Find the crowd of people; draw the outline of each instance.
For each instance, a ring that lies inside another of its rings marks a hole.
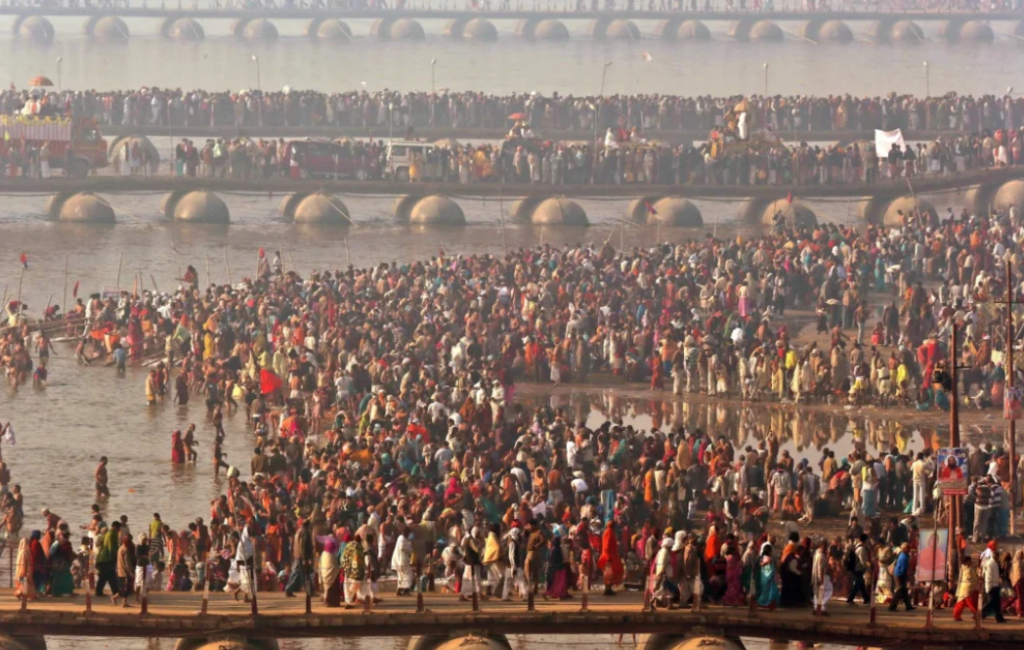
[[[969,488],[954,545],[963,559],[959,582],[918,584],[914,578],[920,517],[947,516],[933,490],[937,474],[933,449],[870,448],[862,436],[844,454],[823,447],[812,458],[791,456],[779,431],[745,442],[688,426],[644,429],[618,419],[592,427],[549,405],[526,409],[516,383],[584,384],[594,373],[676,393],[748,400],[891,402],[921,409],[949,408],[950,360],[958,365],[959,392],[979,407],[1003,404],[1003,320],[990,298],[1005,295],[1004,261],[1022,262],[1020,213],[939,216],[911,212],[901,227],[775,229],[759,237],[703,240],[621,252],[607,244],[521,249],[501,256],[440,254],[428,260],[298,274],[277,255],[260,255],[256,275],[233,286],[204,284],[191,266],[172,295],[142,291],[78,300],[70,319],[87,334],[75,353],[84,363],[111,355],[119,372],[131,361],[158,360],[144,380],[149,409],[168,401],[205,411],[214,431],[213,471],[227,470],[228,489],[194,522],[153,522],[133,535],[125,517],[109,522],[103,508],[111,466],[104,456],[95,472],[96,502],[77,552],[67,519],[45,510],[45,525],[22,541],[16,567],[21,597],[63,596],[95,566],[97,596],[109,585],[118,604],[129,607],[136,591],[218,589],[246,598],[263,589],[292,595],[315,587],[324,605],[354,607],[357,599],[379,599],[378,585],[386,581],[399,599],[419,589],[443,589],[468,597],[523,598],[530,589],[555,600],[587,587],[648,589],[656,606],[742,605],[811,607],[821,614],[834,592],[912,606],[932,589],[959,615],[985,593],[985,611],[1000,619],[1006,606],[1021,607],[1023,552],[1007,560],[997,544],[1009,527],[1014,459],[1005,449],[982,443],[969,454]],[[32,335],[16,309],[2,339],[3,364],[15,373],[31,369]],[[225,417],[244,418],[254,438],[249,466],[227,464],[221,451]],[[8,473],[0,477],[7,534],[17,539],[25,518],[22,494]],[[194,429],[171,433],[171,463],[196,462]],[[831,539],[810,536],[815,521],[850,516],[848,534]],[[959,323],[958,356],[948,358],[952,323]],[[1019,274],[1011,279],[1014,300],[1024,293]],[[967,537],[986,549],[972,561]]]
[[[43,111],[68,112],[104,125],[131,126],[223,126],[255,129],[259,126],[385,128],[393,124],[397,133],[410,127],[507,130],[512,121],[523,119],[539,134],[552,131],[604,132],[608,128],[639,129],[646,132],[688,130],[706,133],[724,124],[726,115],[744,96],[685,96],[666,94],[619,94],[602,97],[528,93],[497,95],[468,91],[413,92],[379,91],[322,92],[313,90],[249,91],[244,92],[150,88],[132,90],[100,91],[52,90],[45,95]],[[1024,127],[1024,97],[1013,94],[974,96],[951,93],[933,98],[893,93],[883,96],[854,97],[850,95],[745,97],[753,125],[768,125],[779,134],[804,134],[824,131],[919,130],[923,129],[967,133]],[[36,90],[6,90],[0,92],[0,114],[19,112]]]

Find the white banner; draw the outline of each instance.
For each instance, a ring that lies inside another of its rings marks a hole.
[[[905,150],[906,146],[900,129],[889,131],[883,131],[875,129],[875,140],[876,154],[879,159],[886,159],[893,144],[897,144],[902,152]]]

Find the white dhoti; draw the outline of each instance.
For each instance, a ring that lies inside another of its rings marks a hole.
[[[526,598],[527,592],[527,588],[523,568],[518,568],[514,569],[510,567],[505,569],[505,579],[502,594],[503,599],[510,598],[510,593],[513,583],[521,598]]]
[[[476,576],[476,580],[473,579],[473,567],[468,565],[464,569],[461,590],[461,596],[471,596],[474,592],[479,593],[479,575]]]
[[[831,579],[826,575],[822,583],[815,586],[813,598],[813,603],[816,608],[820,607],[823,612],[826,608],[827,604],[831,599],[833,594],[833,587]]]
[[[412,567],[407,565],[402,567],[401,565],[396,567],[397,581],[397,588],[400,589],[407,590],[412,588],[414,577]]]
[[[344,582],[344,587],[345,591],[344,595],[346,604],[352,604],[356,602],[357,598],[361,599],[366,597],[364,585],[365,583],[362,581],[346,578]]]

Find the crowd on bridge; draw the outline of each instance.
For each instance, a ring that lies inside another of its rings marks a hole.
[[[613,95],[602,97],[528,93],[496,95],[470,91],[409,92],[373,91],[326,92],[292,89],[272,91],[247,90],[243,92],[149,88],[116,91],[68,90],[46,94],[47,110],[72,112],[77,117],[93,119],[102,125],[149,126],[235,127],[256,130],[260,127],[321,127],[393,129],[400,134],[410,127],[493,130],[496,134],[505,132],[513,122],[522,119],[537,132],[574,131],[592,135],[594,129],[621,128],[648,131],[696,131],[703,134],[723,125],[726,114],[743,96],[686,96],[666,94]],[[746,97],[754,125],[768,123],[777,134],[905,129],[963,132],[1011,130],[1024,126],[1024,97],[1009,94],[977,96],[950,94],[934,97],[892,95],[856,97],[850,95]],[[0,91],[0,113],[9,114],[21,110],[33,90]]]
[[[97,504],[89,514],[44,512],[45,524],[22,541],[16,568],[21,597],[64,596],[95,567],[97,596],[109,586],[125,607],[137,591],[217,589],[251,599],[261,589],[295,595],[315,585],[325,606],[353,606],[358,598],[379,599],[378,585],[386,582],[400,599],[421,588],[507,599],[535,590],[546,598],[565,599],[587,586],[646,588],[659,606],[744,605],[826,608],[831,592],[908,604],[923,597],[913,578],[919,518],[939,510],[931,492],[937,472],[932,443],[915,452],[906,436],[872,448],[860,437],[847,455],[824,449],[798,460],[777,431],[746,441],[685,426],[644,429],[617,419],[593,426],[546,405],[530,409],[515,390],[521,381],[581,385],[596,374],[675,393],[725,399],[889,403],[922,409],[949,408],[949,362],[957,364],[959,392],[978,408],[1002,404],[1005,377],[1000,310],[991,300],[1005,294],[1004,262],[1021,263],[1024,225],[1016,209],[1007,214],[905,214],[900,228],[777,227],[760,238],[707,239],[619,252],[609,244],[524,249],[497,256],[439,254],[428,260],[300,274],[276,253],[259,255],[256,275],[233,286],[205,284],[190,265],[173,295],[138,291],[78,300],[70,317],[86,334],[75,355],[84,362],[112,356],[118,372],[130,361],[159,360],[144,380],[149,409],[170,401],[205,413],[214,430],[213,471],[227,470],[228,489],[194,522],[165,522],[158,514],[141,530],[104,512],[109,476],[120,468],[103,457],[95,473]],[[955,547],[967,554],[967,536],[987,548],[957,584],[940,585],[940,602],[962,601],[957,616],[984,591],[989,612],[1002,619],[1002,593],[1024,608],[1024,550],[1007,560],[997,546],[1009,528],[1013,457],[987,442],[970,453],[970,486]],[[15,379],[32,371],[32,335],[15,305],[2,338],[3,364]],[[225,417],[244,418],[254,441],[249,466],[230,465],[221,453]],[[18,538],[26,519],[23,494],[0,464],[0,503],[8,536]],[[801,538],[799,530],[817,520],[850,516],[849,534],[832,539]],[[178,465],[197,461],[195,428],[171,434],[170,461]],[[68,522],[88,516],[88,535],[78,548]],[[34,343],[42,366],[51,347],[45,335]],[[959,323],[957,358],[948,357],[953,322]],[[1024,293],[1019,274],[1010,280],[1013,301]],[[768,520],[785,521],[781,538]]]

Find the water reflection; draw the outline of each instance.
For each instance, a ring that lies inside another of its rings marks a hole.
[[[795,457],[815,457],[825,447],[844,455],[857,448],[871,453],[887,451],[894,447],[904,453],[948,446],[949,426],[908,422],[906,414],[887,416],[883,414],[847,414],[839,406],[830,411],[795,409],[773,404],[740,404],[733,402],[690,401],[683,399],[666,399],[664,395],[642,397],[611,389],[590,391],[576,391],[546,395],[532,394],[522,395],[523,402],[534,408],[546,404],[554,409],[561,409],[567,419],[586,422],[589,427],[598,427],[605,421],[628,424],[640,429],[702,429],[714,437],[723,436],[740,448],[754,446],[772,431],[781,441],[781,447]],[[986,441],[1002,445],[1002,430],[987,426],[960,427],[963,441],[972,446]]]

